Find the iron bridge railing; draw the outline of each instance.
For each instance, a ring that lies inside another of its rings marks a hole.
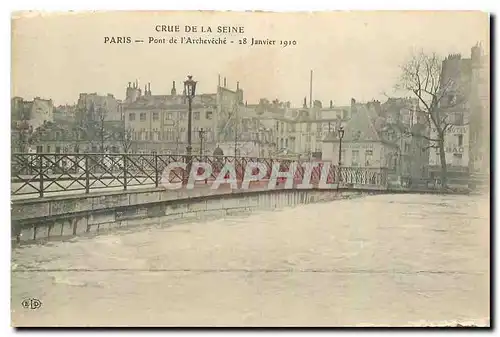
[[[279,165],[281,171],[287,171],[292,163],[297,163],[297,170],[295,174],[294,184],[300,183],[305,172],[304,161],[264,158],[224,156],[205,156],[193,155],[189,157],[184,155],[151,154],[67,153],[62,154],[42,153],[13,153],[11,164],[11,195],[44,197],[48,194],[79,193],[88,193],[105,189],[125,190],[136,187],[159,187],[165,182],[187,182],[187,171],[181,168],[173,169],[167,177],[163,174],[165,169],[171,162],[185,162],[189,168],[190,163],[202,162],[211,166],[212,172],[208,180],[215,180],[225,164],[233,164],[238,181],[242,182],[247,163],[261,163],[266,171],[263,179],[269,179],[274,165]],[[330,184],[337,183],[347,186],[355,184],[387,186],[387,171],[383,169],[375,169],[344,167],[340,169],[328,162],[320,162],[318,167],[313,169],[310,182],[314,184],[319,183],[323,165],[328,165],[326,182]],[[199,173],[203,173],[203,169],[199,168]]]

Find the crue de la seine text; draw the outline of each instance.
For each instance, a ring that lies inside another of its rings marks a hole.
[[[104,37],[104,44],[127,44],[134,43],[155,45],[166,44],[203,45],[227,45],[231,44],[235,45],[258,46],[278,46],[283,48],[297,45],[297,41],[292,39],[272,39],[266,36],[245,36],[245,28],[241,26],[220,25],[216,26],[186,25],[169,25],[159,24],[154,26],[154,30],[157,35],[143,38],[133,38],[129,36],[108,36]]]
[[[194,33],[198,32],[203,33],[215,33],[232,34],[230,33],[243,34],[244,32],[244,27],[240,26],[218,26],[216,27],[206,26],[186,25],[182,27],[179,25],[155,25],[155,31],[157,32],[178,33],[182,32],[189,33]]]

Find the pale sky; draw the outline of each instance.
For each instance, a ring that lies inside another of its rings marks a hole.
[[[300,106],[305,96],[309,97],[309,75],[313,69],[313,99],[320,99],[325,107],[331,99],[338,105],[348,105],[352,96],[359,101],[385,98],[383,92],[390,94],[399,74],[399,67],[415,48],[444,55],[460,52],[464,57],[470,57],[470,48],[480,40],[487,48],[489,44],[489,25],[488,14],[479,12],[416,12],[345,12],[297,13],[161,12],[144,11],[140,12],[114,12],[59,14],[24,14],[12,21],[12,96],[52,98],[57,105],[76,102],[80,92],[112,93],[119,99],[124,99],[127,83],[137,79],[141,88],[150,81],[152,94],[169,94],[173,79],[177,82],[178,91],[182,90],[181,83],[189,73],[198,81],[198,92],[213,93],[216,89],[218,74],[227,78],[228,87],[234,89],[238,80],[248,103],[256,103],[260,97],[292,101],[292,105]],[[149,36],[163,38],[187,36],[228,37],[236,42],[227,45],[147,44]],[[244,27],[244,34],[183,33],[184,25],[211,26],[214,32],[219,25],[234,25]],[[297,45],[291,47],[238,45],[238,39],[243,38],[297,40]],[[143,44],[104,44],[105,36],[129,36],[133,39],[145,39]],[[180,25],[181,33],[157,33],[154,26],[161,25]]]

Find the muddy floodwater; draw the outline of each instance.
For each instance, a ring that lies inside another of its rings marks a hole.
[[[480,325],[488,324],[490,313],[489,257],[490,253],[489,199],[477,196],[381,195],[362,198],[307,205],[268,212],[238,215],[218,220],[202,221],[116,232],[95,237],[16,248],[12,254],[12,320],[14,326],[139,326],[286,326],[423,325],[473,321]],[[42,306],[35,310],[22,308],[23,299],[41,300]]]

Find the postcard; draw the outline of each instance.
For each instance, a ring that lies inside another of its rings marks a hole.
[[[11,163],[11,326],[93,327],[490,327],[490,14],[471,11],[236,12],[192,11],[25,12],[12,12]]]

